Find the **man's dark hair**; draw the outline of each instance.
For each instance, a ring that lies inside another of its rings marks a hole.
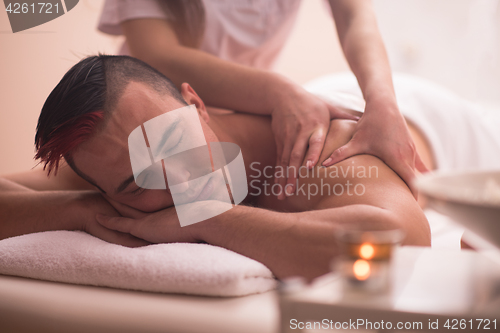
[[[168,94],[183,104],[187,104],[173,82],[157,70],[140,60],[127,56],[98,55],[85,58],[72,67],[64,76],[48,97],[44,104],[38,121],[35,139],[36,152],[35,159],[40,159],[49,174],[53,169],[56,173],[60,159],[64,157],[70,166],[78,173],[71,160],[71,151],[88,138],[96,131],[97,127],[103,124],[116,105],[128,83],[132,81],[145,83],[161,95]]]

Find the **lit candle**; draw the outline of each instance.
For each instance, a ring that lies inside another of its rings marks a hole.
[[[359,259],[354,262],[353,267],[353,271],[354,277],[358,280],[362,281],[367,279],[370,276],[371,272],[370,264],[367,260]]]
[[[387,295],[390,291],[390,261],[392,254],[393,248],[401,242],[403,238],[403,233],[400,229],[388,230],[381,230],[365,231],[349,229],[338,233],[337,237],[341,253],[340,257],[335,262],[334,269],[339,273],[343,281],[344,299],[363,298],[370,297],[374,295]]]
[[[366,243],[365,243],[361,245],[359,249],[359,254],[361,258],[368,260],[372,259],[374,255],[375,251],[375,250],[372,244]]]

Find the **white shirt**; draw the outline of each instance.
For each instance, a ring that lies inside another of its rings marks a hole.
[[[290,34],[297,15],[301,0],[202,0],[205,8],[206,23],[204,36],[201,44],[200,49],[223,59],[258,68],[269,69],[274,63]],[[114,35],[119,35],[123,34],[119,24],[127,20],[142,18],[158,18],[168,20],[173,20],[161,8],[157,0],[106,0],[99,23],[98,28],[102,32]],[[120,54],[129,54],[126,42],[120,50]]]

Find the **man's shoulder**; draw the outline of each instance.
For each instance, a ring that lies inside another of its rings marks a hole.
[[[364,204],[376,206],[387,206],[387,200],[396,195],[401,199],[414,201],[409,189],[399,176],[380,159],[371,155],[356,155],[329,167],[322,167],[321,163],[325,160],[338,148],[350,141],[355,129],[356,121],[337,119],[332,121],[320,159],[316,166],[310,170],[306,167],[305,162],[296,170],[288,170],[288,172],[296,172],[298,176],[297,183],[292,194],[282,201],[277,200],[273,192],[272,183],[268,185],[267,196],[264,188],[257,204],[262,207],[281,211],[302,211],[340,207],[353,204]],[[274,192],[280,192],[277,187]],[[280,171],[274,169],[275,173]]]

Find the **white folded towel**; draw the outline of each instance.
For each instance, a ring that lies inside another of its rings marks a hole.
[[[270,270],[259,262],[226,249],[206,244],[190,244],[186,243],[158,244],[137,248],[129,248],[105,242],[84,232],[72,231],[50,231],[9,238],[0,241],[0,274],[20,276],[38,279],[70,283],[157,292],[191,294],[213,296],[239,296],[263,292],[276,288],[277,282]]]

